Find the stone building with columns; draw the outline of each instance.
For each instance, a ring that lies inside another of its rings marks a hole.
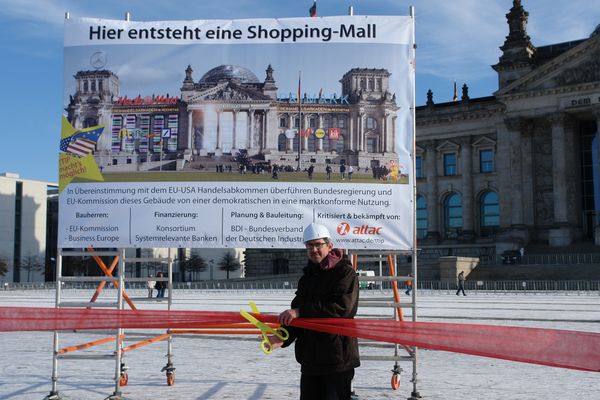
[[[600,115],[600,33],[598,29],[585,39],[538,47],[533,45],[527,31],[528,14],[519,0],[515,0],[507,16],[509,30],[498,63],[492,66],[498,75],[499,88],[492,96],[470,99],[467,86],[463,86],[462,98],[448,103],[434,104],[432,92],[428,93],[427,104],[416,109],[417,138],[416,161],[417,191],[417,222],[418,238],[421,245],[435,245],[456,243],[495,243],[497,252],[506,249],[518,249],[532,243],[566,246],[578,242],[599,241],[598,228],[599,197],[598,138]]]
[[[194,80],[192,66],[186,68],[180,96],[158,95],[139,96],[131,98],[121,95],[119,78],[108,70],[80,71],[75,75],[76,90],[66,108],[69,120],[76,129],[104,123],[108,132],[101,136],[94,152],[98,165],[106,172],[125,172],[157,169],[182,170],[222,156],[234,157],[240,153],[268,163],[301,168],[313,163],[317,170],[324,170],[327,164],[343,164],[365,167],[384,165],[398,159],[395,149],[396,98],[389,90],[389,72],[384,69],[356,68],[349,71],[341,78],[341,96],[310,98],[304,94],[300,100],[291,97],[278,98],[273,68],[268,64],[264,81],[260,81],[253,72],[243,66],[221,65],[206,72],[198,81]]]
[[[515,0],[506,16],[509,28],[498,62],[491,67],[498,73],[498,90],[488,97],[470,98],[466,84],[454,102],[435,103],[432,92],[428,91],[426,104],[416,108],[416,126],[415,173],[417,181],[416,220],[421,280],[440,279],[439,270],[426,267],[438,263],[439,257],[448,255],[477,257],[483,262],[494,262],[504,250],[515,250],[535,244],[537,248],[565,248],[579,243],[600,244],[600,169],[599,165],[600,135],[600,26],[587,38],[539,47],[534,46],[527,32],[528,14],[519,0]],[[246,249],[246,276],[300,272],[306,261],[305,250],[270,250]]]

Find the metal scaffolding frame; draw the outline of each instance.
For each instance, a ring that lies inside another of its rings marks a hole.
[[[132,257],[126,258],[124,249],[96,251],[92,248],[81,250],[64,250],[60,247],[57,252],[55,308],[92,308],[97,307],[114,308],[122,311],[125,307],[125,303],[133,310],[137,309],[133,300],[142,302],[155,301],[155,298],[144,297],[130,298],[126,293],[125,288],[126,282],[137,282],[162,281],[167,283],[167,308],[171,311],[172,299],[172,278],[173,260],[169,251],[168,258],[148,258]],[[52,387],[50,393],[44,400],[61,400],[62,398],[58,389],[58,368],[59,360],[114,360],[115,364],[114,387],[114,392],[105,399],[110,400],[122,400],[121,387],[127,385],[129,379],[124,359],[124,354],[129,351],[161,340],[167,340],[167,364],[160,370],[166,373],[167,385],[172,386],[175,380],[172,347],[172,336],[169,330],[164,334],[124,347],[125,337],[125,330],[119,327],[113,336],[78,345],[60,348],[60,335],[68,334],[54,331],[53,340]],[[92,257],[103,272],[105,276],[62,276],[62,265],[63,257],[78,257]],[[97,287],[89,302],[73,301],[63,301],[62,292],[64,284],[75,282],[98,282]],[[162,278],[154,277],[148,277],[126,278],[127,263],[154,262],[167,264],[167,276]],[[94,354],[69,354],[76,351],[107,343],[115,340],[115,349],[112,353]],[[97,301],[106,283],[111,283],[116,289],[117,298],[115,302],[101,302]],[[111,264],[107,267],[101,257],[113,257]],[[78,334],[74,332],[69,334]]]
[[[404,321],[403,308],[410,307],[412,321],[417,321],[417,289],[416,258],[413,253],[379,250],[357,250],[351,253],[353,266],[356,271],[359,263],[377,262],[379,266],[379,276],[357,276],[360,282],[378,282],[381,289],[384,282],[390,282],[393,290],[393,299],[379,298],[359,299],[359,308],[364,307],[384,307],[393,309],[392,318],[398,321]],[[417,355],[417,348],[413,346],[406,346],[393,344],[394,354],[389,356],[360,354],[361,360],[370,361],[393,361],[392,375],[390,383],[392,389],[396,390],[400,388],[400,374],[403,370],[400,366],[399,361],[410,361],[412,368],[411,378],[412,388],[410,400],[416,400],[421,398],[418,388]],[[401,276],[397,274],[397,257],[401,254],[413,254],[412,261],[412,276]],[[401,301],[398,291],[398,282],[411,282],[413,288],[410,299]],[[383,264],[387,260],[389,275],[383,275]],[[405,351],[407,355],[400,355],[401,350]]]

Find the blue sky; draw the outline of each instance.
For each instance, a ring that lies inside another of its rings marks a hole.
[[[0,98],[0,116],[5,123],[1,133],[4,144],[0,164],[0,172],[16,172],[23,178],[56,182],[58,174],[57,160],[63,97],[63,23],[66,10],[73,17],[95,17],[120,20],[130,11],[132,20],[234,19],[239,18],[278,18],[307,16],[312,0],[228,0],[208,1],[186,0],[171,1],[157,0],[0,0],[0,44],[2,51],[1,73],[3,94]],[[512,0],[416,0],[412,2],[396,0],[317,0],[318,16],[347,15],[349,5],[353,5],[355,15],[406,15],[411,4],[416,8],[417,76],[416,94],[417,106],[425,103],[427,89],[433,90],[435,103],[452,100],[454,80],[460,88],[466,82],[471,98],[491,95],[497,88],[497,75],[490,66],[497,63],[501,47],[508,32],[505,15],[512,5]],[[528,32],[534,45],[539,46],[586,38],[600,22],[600,1],[575,0],[565,3],[542,0],[522,0],[523,7],[529,12]],[[256,71],[261,77],[264,71]]]

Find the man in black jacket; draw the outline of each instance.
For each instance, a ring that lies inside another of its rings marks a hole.
[[[304,240],[309,260],[298,283],[298,289],[289,309],[279,314],[279,322],[289,330],[290,337],[284,342],[273,336],[269,338],[274,348],[286,347],[295,341],[295,356],[301,367],[300,400],[351,400],[351,384],[355,368],[360,365],[357,338],[324,333],[288,326],[296,318],[353,318],[357,311],[359,291],[358,280],[350,262],[341,250],[333,247],[330,233],[325,226],[313,223],[304,229]]]

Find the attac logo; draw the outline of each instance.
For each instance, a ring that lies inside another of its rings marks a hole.
[[[352,227],[346,222],[341,222],[337,227],[337,232],[340,236],[344,236],[349,233],[357,235],[381,235],[382,226],[377,227],[373,227],[366,224],[360,226],[356,226]]]
[[[342,236],[346,235],[350,230],[350,226],[348,223],[344,222],[343,222],[338,225],[337,229],[336,229],[338,234]]]

